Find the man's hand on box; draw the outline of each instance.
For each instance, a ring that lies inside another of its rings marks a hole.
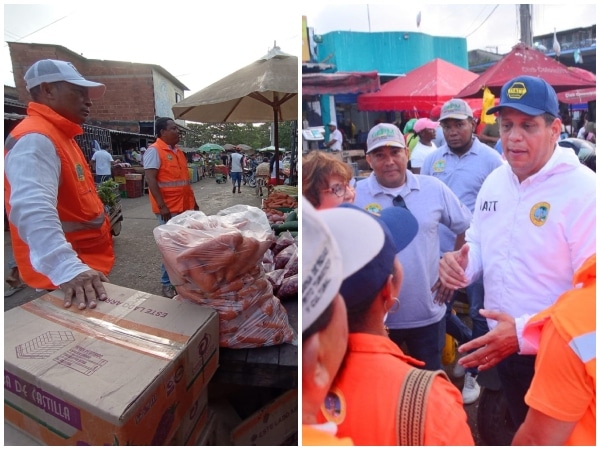
[[[97,305],[96,300],[104,301],[108,298],[102,282],[109,282],[108,278],[102,273],[95,270],[89,270],[81,273],[71,280],[60,285],[61,290],[65,293],[64,302],[64,307],[69,308],[74,301],[77,304],[79,309],[82,310],[86,308],[95,308]]]

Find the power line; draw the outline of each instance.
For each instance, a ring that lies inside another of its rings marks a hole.
[[[4,33],[7,34],[10,39],[17,39],[20,37],[17,34],[13,33],[8,30],[4,30]],[[12,38],[11,36],[12,34]]]
[[[42,30],[64,19],[68,17],[70,15],[66,15],[36,30],[22,37],[17,39],[16,42],[18,42]]]
[[[473,34],[480,28],[485,24],[485,23],[491,16],[500,5],[498,3],[490,13],[478,27],[465,37],[466,38],[467,38]]]

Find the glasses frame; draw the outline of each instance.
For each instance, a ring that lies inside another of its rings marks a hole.
[[[344,197],[346,194],[347,190],[349,187],[348,183],[342,185],[341,184],[337,184],[332,187],[327,188],[329,189],[324,189],[323,192],[326,192],[331,193],[335,195],[340,198]],[[335,187],[338,186],[337,188]]]

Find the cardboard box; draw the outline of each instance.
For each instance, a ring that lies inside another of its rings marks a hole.
[[[217,416],[216,415],[209,406],[208,411],[208,417],[205,425],[199,435],[196,441],[195,446],[213,446],[217,445],[216,441],[215,430],[216,430]]]
[[[207,422],[208,418],[208,392],[205,388],[200,395],[185,413],[181,421],[175,434],[168,445],[195,445]]]
[[[4,425],[4,446],[38,446],[43,444],[33,439],[29,436],[20,430],[14,427],[9,423],[8,424],[5,420]]]
[[[231,438],[233,445],[280,445],[293,434],[298,432],[298,392],[296,388],[288,391],[255,413],[235,428],[232,432]]]
[[[62,291],[55,291],[5,313],[5,391],[5,420],[27,433],[34,439],[50,445],[160,445],[170,441],[183,417],[203,391],[218,366],[218,314],[211,308],[177,301],[105,283],[109,299],[98,304],[97,308],[80,311],[74,307],[64,309]]]

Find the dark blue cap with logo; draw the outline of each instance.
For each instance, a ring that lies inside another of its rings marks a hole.
[[[350,208],[358,210],[376,219],[383,230],[385,238],[377,248],[378,252],[367,264],[343,281],[340,290],[348,309],[370,305],[383,286],[385,282],[393,270],[394,261],[398,252],[402,250],[409,245],[418,232],[418,223],[416,219],[408,209],[401,207],[392,207],[384,209],[377,215],[366,211],[352,204],[342,204],[337,208]],[[353,239],[348,241],[347,245],[351,247],[356,240],[372,240],[372,233],[365,229],[358,229],[346,223],[340,223],[339,228],[351,228],[354,235]]]
[[[541,78],[529,76],[520,76],[509,81],[502,87],[500,101],[498,105],[489,109],[486,114],[492,114],[499,111],[505,107],[512,108],[531,116],[537,116],[546,113],[550,114],[555,117],[560,117],[559,112],[559,102],[555,91],[546,81]]]

